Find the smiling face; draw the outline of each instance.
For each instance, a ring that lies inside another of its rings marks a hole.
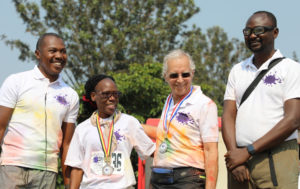
[[[262,34],[256,35],[252,32],[249,36],[244,36],[246,46],[254,53],[269,52],[273,51],[274,49],[274,41],[278,35],[278,28],[275,27],[274,29],[266,31]],[[250,17],[246,24],[246,28],[250,28],[252,29],[258,26],[274,27],[274,23],[272,23],[272,21],[266,14],[262,13],[258,13]]]
[[[106,78],[98,82],[98,83],[95,88],[95,91],[91,93],[91,97],[92,101],[96,102],[98,111],[101,118],[107,118],[111,116],[115,111],[117,107],[119,100],[119,98],[114,95],[109,95],[111,96],[107,98],[104,94],[109,92],[112,93],[117,93],[118,91],[116,84],[111,79],[107,78]]]
[[[39,62],[38,67],[45,77],[49,79],[51,83],[52,82],[55,81],[66,64],[67,60],[66,48],[65,47],[63,40],[55,36],[53,36],[49,35],[49,36],[44,37],[43,41],[42,41],[40,46],[35,52],[35,54]]]
[[[170,59],[167,63],[168,66],[167,71],[165,75],[165,79],[166,81],[169,85],[171,89],[173,98],[175,103],[176,103],[183,97],[189,93],[192,82],[193,74],[194,74],[190,66],[189,60],[187,56],[183,55],[183,56],[176,58]],[[174,75],[179,76],[174,78],[173,77]],[[189,74],[186,73],[191,73]]]

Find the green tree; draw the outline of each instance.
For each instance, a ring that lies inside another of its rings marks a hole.
[[[88,0],[41,0],[39,5],[35,1],[13,0],[16,8],[26,26],[26,31],[37,37],[46,31],[55,31],[64,38],[68,48],[69,61],[64,71],[69,83],[77,87],[91,75],[102,73],[128,71],[129,65],[133,63],[142,65],[148,62],[161,62],[164,55],[169,51],[175,48],[182,48],[192,55],[197,67],[194,83],[200,84],[207,95],[213,98],[218,104],[220,111],[228,73],[233,64],[239,61],[249,54],[243,43],[236,39],[229,40],[226,33],[219,27],[210,28],[203,34],[200,28],[194,25],[190,30],[186,28],[185,22],[199,11],[192,0],[114,0],[110,1]],[[7,44],[20,50],[20,60],[26,60],[35,59],[27,44],[19,40],[5,40]]]
[[[184,23],[200,10],[196,7],[193,0],[101,0],[41,0],[39,5],[36,1],[13,0],[17,11],[24,22],[26,26],[26,31],[35,36],[38,36],[47,31],[55,31],[64,38],[68,48],[69,61],[65,72],[70,82],[74,85],[79,84],[91,75],[113,71],[127,69],[130,63],[135,63],[142,64],[148,62],[159,61],[165,53],[176,47],[179,41],[178,40],[186,26]],[[30,60],[34,57],[30,51],[29,46],[20,40],[7,40],[6,43],[20,50],[20,58],[23,60]]]
[[[117,73],[112,73],[112,75],[116,80],[119,89],[123,94],[120,103],[124,108],[126,112],[134,116],[143,122],[148,118],[155,117],[160,117],[160,116],[164,103],[166,97],[170,91],[168,86],[161,77],[162,63],[147,63],[143,65],[137,64],[129,64],[129,72]]]

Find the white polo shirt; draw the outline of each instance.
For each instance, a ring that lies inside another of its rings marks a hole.
[[[251,57],[235,65],[230,72],[226,89],[224,100],[232,100],[236,102],[238,109],[236,120],[236,140],[238,146],[246,146],[253,143],[264,135],[274,127],[284,116],[284,102],[287,100],[300,97],[300,64],[290,59],[286,58],[284,59],[269,71],[262,79],[254,90],[243,104],[239,107],[242,96],[247,88],[250,84],[260,72],[261,70],[266,69],[271,61],[276,58],[283,57],[279,50],[276,50],[273,56],[268,60],[258,69],[255,66],[252,61],[254,56]],[[297,139],[297,131],[296,131],[285,140]]]
[[[2,147],[2,151],[0,159],[1,165],[12,165],[31,168],[35,169],[46,170],[57,172],[57,161],[63,137],[61,127],[63,122],[75,123],[77,116],[79,105],[79,99],[77,93],[71,88],[63,82],[61,78],[51,83],[40,71],[37,66],[32,70],[15,74],[8,77],[3,84],[0,91],[0,105],[14,109],[11,119],[8,124],[7,131],[4,136]],[[47,150],[47,155],[44,154]],[[47,160],[47,165],[44,164]]]

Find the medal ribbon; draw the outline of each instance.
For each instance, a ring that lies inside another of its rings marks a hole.
[[[110,126],[109,137],[108,136],[107,146],[106,143],[104,139],[104,137],[100,124],[100,118],[98,114],[97,115],[97,128],[100,139],[101,145],[103,149],[105,157],[106,160],[110,155],[111,151],[112,141],[114,126],[114,117],[113,115],[113,119]]]
[[[168,125],[167,124],[167,113],[169,112],[171,101],[172,103],[172,99],[173,99],[171,94],[168,96],[165,109],[164,114],[164,122],[163,120],[164,126],[165,131],[166,129],[166,135],[168,132],[168,130],[171,122],[175,116],[180,107],[184,101],[188,98],[189,98],[192,93],[193,89],[193,86],[192,86],[189,92],[186,96],[182,97],[180,101],[176,104],[171,114],[171,118]]]

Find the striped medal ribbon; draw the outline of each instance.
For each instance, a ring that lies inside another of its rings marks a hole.
[[[179,109],[183,102],[191,96],[193,90],[193,86],[192,86],[188,94],[181,98],[181,99],[175,106],[171,114],[171,118],[170,119],[169,124],[167,124],[167,119],[168,115],[167,115],[169,111],[171,103],[173,99],[171,94],[168,96],[164,110],[164,116],[163,124],[165,132],[165,135],[164,140],[160,145],[159,150],[161,153],[165,153],[167,150],[169,145],[169,141],[167,137],[168,132],[169,130],[170,124],[173,119],[177,113]]]
[[[102,169],[103,175],[107,175],[108,176],[112,174],[114,169],[110,164],[111,162],[111,156],[110,158],[111,152],[112,140],[113,136],[114,124],[114,115],[112,121],[110,125],[109,136],[108,135],[107,146],[106,144],[102,129],[101,128],[100,122],[100,118],[98,114],[97,115],[97,128],[100,139],[100,141],[102,148],[104,152],[104,160],[106,164]]]

